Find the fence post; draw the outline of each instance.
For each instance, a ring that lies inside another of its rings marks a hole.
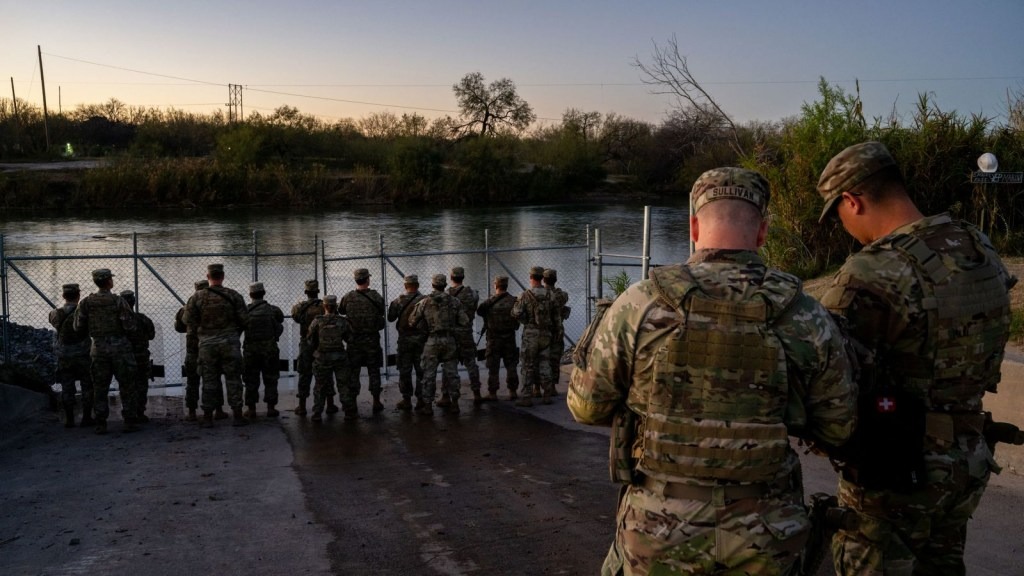
[[[651,227],[651,208],[649,205],[644,207],[643,237],[642,250],[641,280],[647,279],[650,262],[650,249]]]
[[[321,239],[320,241],[321,259],[321,264],[323,268],[322,272],[323,278],[323,289],[322,294],[327,295],[328,293],[327,271],[326,252],[325,241]],[[316,274],[316,264],[314,261],[314,273]],[[314,254],[314,260],[316,257]]]
[[[132,232],[133,246],[133,264],[134,286],[134,291],[136,295],[135,311],[138,312],[140,308],[139,279],[139,265],[138,267],[139,256],[137,244],[137,232]]]
[[[603,275],[602,264],[602,252],[600,228],[595,228],[594,234],[595,248],[595,264],[597,272],[596,275],[596,296],[599,301],[603,296],[602,273]]]
[[[490,264],[491,257],[489,243],[489,229],[485,228],[484,232],[485,254],[485,279],[484,286],[489,287],[492,278]],[[489,290],[483,295],[489,297],[490,293]]]
[[[0,336],[2,336],[2,344],[3,348],[2,353],[4,364],[9,363],[10,359],[8,329],[8,320],[9,316],[8,303],[7,262],[4,249],[4,235],[0,233],[0,298],[2,298],[2,322],[0,322]]]
[[[253,257],[252,274],[252,278],[251,282],[258,282],[258,242],[257,231],[253,229],[252,234]]]
[[[389,302],[388,298],[386,261],[383,234],[379,232],[379,258],[381,277],[381,287],[384,299],[384,307],[386,311]],[[384,352],[382,362],[384,370],[384,375],[385,383],[390,376],[386,356],[386,352],[389,348],[389,334],[386,323],[383,331],[384,339]]]
[[[590,240],[591,236],[589,223],[586,226],[586,245],[587,243],[586,257],[584,269],[586,274],[586,286],[585,291],[586,313],[587,325],[589,325],[592,319],[592,297],[592,281],[591,277],[590,266],[592,255]]]

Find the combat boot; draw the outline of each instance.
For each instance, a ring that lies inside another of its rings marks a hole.
[[[94,431],[97,435],[102,435],[107,433],[107,425],[105,419],[97,419],[95,424]]]
[[[321,422],[323,418],[321,412],[322,411],[317,410],[314,408],[310,419],[314,422]]]
[[[339,408],[334,401],[333,395],[327,397],[326,412],[328,415],[333,414],[339,412]]]
[[[214,416],[212,412],[204,411],[202,418],[199,422],[199,426],[203,428],[212,428],[214,424]]]
[[[75,427],[74,404],[70,405],[65,405],[64,408],[65,415],[65,419],[64,428],[71,428]]]
[[[525,390],[523,396],[515,402],[515,406],[526,407],[532,407],[533,403],[531,398],[531,394],[526,391]]]
[[[396,404],[396,410],[408,412],[412,410],[411,396],[405,395],[401,401]]]
[[[248,404],[243,412],[243,416],[247,419],[254,419],[256,416],[256,408],[255,404]]]
[[[475,389],[471,392],[473,392],[473,401],[474,405],[481,405],[484,401],[479,389]]]
[[[232,408],[233,418],[232,425],[237,427],[246,425],[249,423],[243,415],[241,408]]]
[[[453,399],[450,405],[445,408],[445,411],[450,414],[454,414],[456,415],[460,413],[460,409],[458,403],[458,399]]]
[[[84,413],[81,421],[79,426],[84,427],[94,426],[95,422],[90,411]]]
[[[359,418],[357,405],[353,404],[345,405],[344,408],[344,420],[349,421],[355,420]]]
[[[516,390],[510,390],[509,393],[508,398],[511,402],[518,399],[518,395]]]
[[[384,407],[380,400],[380,392],[373,394],[372,412],[378,413],[384,410]]]
[[[196,412],[196,408],[188,408],[187,414],[184,421],[193,422],[198,420]]]
[[[133,417],[125,418],[124,423],[123,432],[128,433],[139,431],[141,429],[137,419]]]
[[[553,403],[552,396],[552,395],[548,393],[544,393],[546,394],[543,394],[541,399],[541,403],[545,405],[549,405]]]
[[[422,402],[417,405],[415,410],[417,414],[427,416],[432,416],[434,411],[430,402]]]
[[[226,419],[229,417],[221,407],[217,407],[214,412],[214,418],[218,420]]]
[[[294,410],[294,414],[301,416],[305,416],[307,412],[306,409],[307,398],[299,398],[298,406]]]
[[[136,418],[136,422],[141,424],[145,424],[150,422],[150,418],[144,413],[140,413],[138,417]]]
[[[436,404],[439,408],[443,408],[449,406],[451,402],[450,395],[447,392],[443,393],[441,398]]]
[[[275,418],[279,416],[279,411],[274,407],[277,405],[271,404],[267,404],[267,411],[266,416],[269,418]]]
[[[499,400],[498,396],[496,391],[493,390],[488,393],[488,395],[483,398],[483,401],[488,402],[495,402]]]

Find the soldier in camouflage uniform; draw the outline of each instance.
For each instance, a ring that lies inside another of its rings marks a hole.
[[[306,405],[313,376],[313,352],[308,343],[308,327],[316,317],[322,314],[323,302],[318,296],[319,292],[319,284],[317,279],[305,280],[304,286],[305,300],[301,300],[294,305],[291,310],[291,316],[294,322],[299,324],[299,354],[296,365],[296,369],[299,374],[297,389],[298,404],[294,413],[301,416],[306,414]],[[328,413],[336,412],[337,408],[331,400],[327,407]],[[333,398],[333,388],[329,393],[329,398]]]
[[[533,407],[532,397],[540,397],[543,404],[550,404],[552,396],[552,380],[550,372],[551,366],[549,355],[552,331],[556,316],[559,312],[551,292],[542,286],[543,268],[534,266],[529,271],[530,287],[516,299],[511,314],[524,326],[521,347],[522,376],[523,392],[522,397],[516,401],[516,406]]]
[[[413,407],[411,399],[414,394],[418,401],[421,395],[420,383],[423,378],[421,359],[428,334],[425,322],[422,321],[415,325],[408,324],[414,305],[425,297],[419,290],[419,283],[417,275],[409,275],[404,278],[405,292],[389,304],[387,320],[394,323],[398,332],[397,349],[397,363],[399,374],[399,387],[402,398],[395,407],[399,410],[410,411]],[[413,376],[414,370],[416,379],[414,387]]]
[[[62,295],[65,301],[64,305],[51,311],[48,318],[50,323],[56,331],[57,380],[61,385],[61,399],[65,414],[65,427],[75,427],[74,409],[76,400],[76,381],[81,382],[82,404],[82,427],[94,425],[93,414],[93,389],[90,371],[90,342],[87,334],[76,332],[74,328],[74,314],[80,299],[80,289],[78,284],[63,284]]]
[[[243,396],[242,373],[243,369],[240,336],[248,324],[248,313],[243,297],[237,292],[222,285],[224,278],[223,264],[216,263],[208,266],[207,276],[209,287],[194,294],[186,304],[184,319],[186,325],[195,327],[199,337],[199,361],[202,378],[202,405],[204,413],[200,424],[205,427],[213,426],[213,412],[216,407],[217,392],[222,374],[227,388],[227,401],[232,410],[234,426],[241,426],[247,424],[242,412]]]
[[[261,378],[264,388],[264,401],[267,405],[267,417],[278,417],[279,411],[275,409],[278,402],[279,354],[278,340],[283,332],[284,315],[281,309],[267,302],[264,298],[266,292],[262,282],[250,283],[249,294],[251,301],[247,308],[249,315],[249,324],[245,331],[243,350],[245,394],[246,411],[242,415],[250,419],[256,417],[256,405],[259,400],[259,389]]]
[[[93,280],[99,290],[81,300],[74,314],[74,331],[88,334],[92,339],[90,352],[91,360],[90,371],[93,383],[94,399],[95,430],[97,434],[106,434],[109,411],[108,397],[112,378],[116,376],[120,390],[126,433],[139,429],[135,413],[129,411],[138,405],[134,397],[136,364],[129,337],[135,331],[136,327],[131,309],[123,299],[111,292],[113,285],[113,275],[109,269],[102,268],[92,271]]]
[[[654,268],[649,279],[631,285],[583,335],[576,355],[566,401],[575,419],[583,424],[612,425],[610,469],[613,479],[628,484],[620,497],[615,541],[605,559],[602,574],[793,574],[811,529],[802,495],[800,462],[788,439],[792,434],[826,447],[844,444],[855,425],[856,388],[841,332],[825,309],[802,291],[798,278],[766,267],[757,252],[767,233],[768,182],[758,173],[738,168],[719,168],[704,173],[693,186],[690,231],[697,250],[685,264]]]
[[[979,503],[991,471],[999,472],[983,434],[982,395],[996,390],[1010,325],[1009,290],[1015,283],[986,236],[969,224],[954,221],[946,214],[924,217],[906,192],[900,170],[884,145],[869,141],[843,150],[826,165],[817,187],[826,202],[820,220],[836,216],[848,233],[865,247],[848,258],[821,301],[825,306],[848,321],[850,334],[863,345],[858,431],[850,449],[837,456],[844,461],[839,487],[839,504],[857,510],[858,528],[837,532],[832,549],[837,571],[842,574],[965,574],[963,557],[968,519]]]
[[[337,297],[333,295],[326,295],[323,301],[323,314],[314,319],[309,328],[308,341],[314,356],[315,383],[313,393],[312,421],[318,422],[322,420],[322,412],[326,402],[332,395],[336,383],[346,421],[358,418],[357,398],[358,388],[351,385],[352,376],[346,348],[351,342],[352,332],[348,319],[338,314],[339,305]]]
[[[433,414],[432,402],[435,397],[437,368],[440,363],[447,377],[448,395],[451,403],[444,408],[448,413],[459,414],[460,381],[458,373],[458,347],[455,335],[455,329],[469,325],[469,320],[460,303],[445,291],[446,279],[442,273],[432,276],[433,292],[415,305],[409,319],[410,325],[416,325],[422,321],[426,323],[429,334],[422,356],[423,378],[421,382],[421,397],[415,409],[418,414],[429,416]]]
[[[562,359],[565,349],[565,340],[564,321],[569,318],[572,309],[568,305],[569,296],[565,291],[557,287],[557,271],[553,269],[545,269],[543,273],[543,284],[552,294],[557,312],[553,322],[551,339],[548,351],[548,360],[550,364],[551,385],[550,390],[553,396],[557,396],[557,385],[560,379]]]
[[[518,374],[519,350],[517,346],[516,333],[519,327],[519,322],[511,313],[515,298],[507,292],[509,280],[508,276],[496,276],[494,280],[494,294],[478,306],[476,313],[484,319],[484,330],[486,334],[486,343],[485,360],[488,373],[488,384],[489,394],[485,399],[491,401],[498,400],[497,393],[500,386],[500,366],[503,361],[506,371],[506,383],[510,401],[518,398],[519,379]]]
[[[368,384],[373,400],[372,409],[375,413],[383,410],[383,404],[379,401],[382,388],[380,369],[383,365],[383,352],[380,333],[386,326],[385,315],[385,303],[382,296],[374,289],[369,288],[370,272],[364,268],[354,270],[354,278],[357,288],[346,294],[339,302],[339,313],[347,317],[353,332],[352,339],[348,349],[348,359],[351,370],[350,385],[354,391],[353,398],[358,395],[360,387],[359,372],[362,367],[367,367]]]
[[[136,330],[129,337],[136,360],[135,387],[136,392],[135,397],[137,405],[134,411],[138,422],[143,423],[149,422],[149,418],[145,413],[148,401],[149,382],[151,375],[151,356],[149,344],[155,337],[156,332],[154,324],[150,318],[141,312],[133,311],[133,315],[136,325]],[[131,290],[122,290],[119,295],[134,310],[136,306],[136,300],[135,293]]]
[[[184,375],[186,379],[185,390],[185,401],[187,412],[185,420],[193,422],[199,420],[196,413],[199,404],[200,378],[198,358],[199,340],[195,327],[189,327],[184,322],[185,307],[183,305],[176,313],[174,324],[175,331],[186,335],[186,351],[184,367]],[[223,419],[227,417],[223,409],[223,387],[218,383],[217,390],[217,406],[214,412],[215,419]],[[208,281],[204,279],[194,284],[195,291],[205,290],[209,285]]]
[[[446,291],[458,300],[467,316],[471,320],[469,324],[456,330],[456,338],[459,348],[459,362],[466,367],[475,404],[480,404],[482,400],[481,391],[481,383],[477,358],[476,343],[474,339],[472,320],[473,314],[477,308],[479,300],[478,292],[463,283],[465,272],[463,267],[457,266],[451,269],[449,278],[453,284]],[[448,406],[449,396],[443,392],[441,400],[436,404],[440,407]],[[448,390],[449,387],[442,374],[442,390]]]

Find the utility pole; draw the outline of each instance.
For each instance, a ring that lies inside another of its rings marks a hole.
[[[18,112],[18,106],[16,97],[13,76],[10,79],[11,84],[12,98],[14,117],[14,146],[15,150],[20,150],[19,134],[20,130],[20,120]]]
[[[37,44],[37,50],[40,69],[44,117],[44,127],[46,152],[49,152],[50,146],[50,137],[48,127],[48,113],[46,97],[45,82],[43,71],[43,64],[41,54],[41,46]]]
[[[242,86],[237,84],[229,84],[229,101],[226,105],[229,107],[228,122],[236,122],[241,121],[243,116],[242,105]]]

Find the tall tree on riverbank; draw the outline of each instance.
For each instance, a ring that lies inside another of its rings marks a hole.
[[[494,134],[502,128],[510,128],[517,132],[525,129],[537,118],[529,104],[517,94],[515,85],[509,78],[503,78],[486,85],[482,73],[472,72],[463,77],[453,88],[461,113],[462,124],[456,127],[460,131],[475,132],[482,136]]]

